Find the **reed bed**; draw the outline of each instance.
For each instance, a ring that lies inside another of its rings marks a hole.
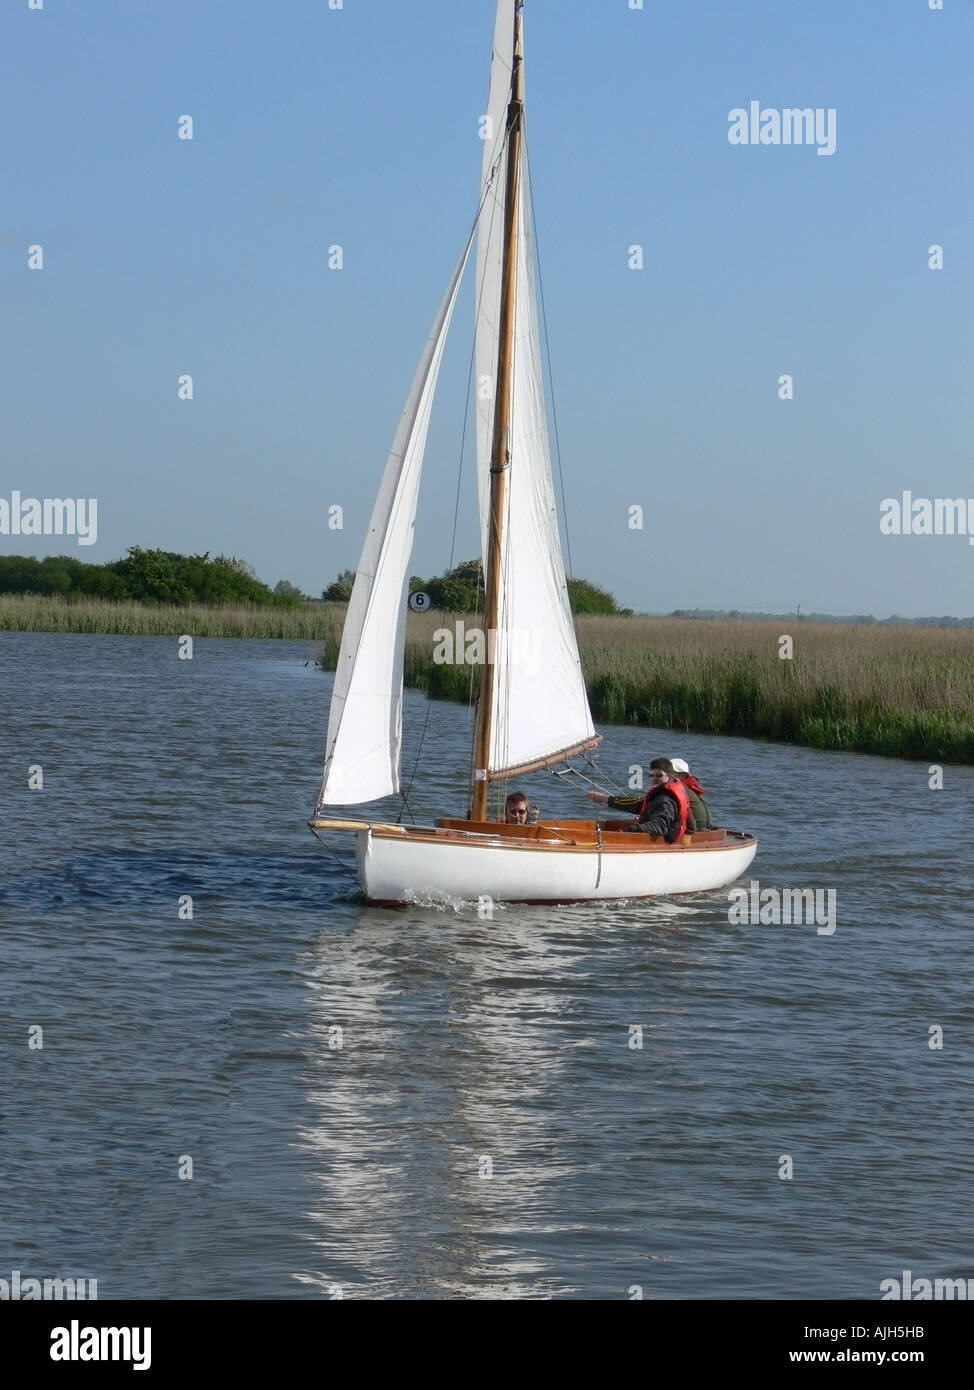
[[[974,633],[971,629],[717,620],[584,616],[576,619],[582,663],[594,716],[599,721],[669,729],[755,736],[816,747],[942,762],[974,763]],[[409,615],[405,663],[406,682],[438,698],[469,699],[471,667],[433,664],[434,630],[454,626],[454,614]],[[794,659],[779,659],[779,639],[786,634],[794,639]]]
[[[681,730],[745,734],[822,748],[928,760],[974,763],[974,631],[966,629],[772,622],[597,618],[579,620],[580,648],[593,708],[599,719]],[[779,659],[779,640],[785,633],[794,639],[794,659]]]
[[[186,634],[203,637],[273,638],[320,641],[337,651],[345,609],[342,605],[308,604],[293,608],[272,606],[200,605],[173,606],[25,595],[0,595],[0,630],[166,636]]]

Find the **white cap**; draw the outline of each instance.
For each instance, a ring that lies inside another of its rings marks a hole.
[[[690,770],[687,763],[683,760],[678,758],[671,758],[670,761],[674,771],[680,773],[684,773],[688,774]]]

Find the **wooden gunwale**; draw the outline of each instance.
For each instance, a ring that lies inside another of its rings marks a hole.
[[[567,853],[587,853],[636,854],[669,852],[696,853],[736,850],[757,840],[740,832],[708,831],[686,836],[681,844],[669,844],[660,837],[650,837],[608,827],[625,825],[623,821],[602,823],[601,838],[598,833],[599,822],[588,820],[548,821],[526,826],[448,818],[441,818],[435,826],[405,826],[396,824],[315,817],[309,823],[311,829],[370,830],[375,838],[404,838],[421,843],[460,843],[473,848],[497,848],[503,840],[505,849]],[[728,833],[735,834],[736,838],[727,839]]]

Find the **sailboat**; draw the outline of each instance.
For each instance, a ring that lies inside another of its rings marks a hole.
[[[488,819],[489,792],[510,779],[565,764],[598,744],[582,673],[561,550],[549,454],[535,283],[532,206],[524,133],[523,0],[498,0],[478,213],[437,315],[404,409],[376,498],[346,615],[329,713],[324,778],[310,826],[313,831],[353,832],[357,839],[357,874],[366,898],[380,904],[435,901],[560,902],[642,898],[714,889],[736,880],[751,864],[758,841],[743,832],[719,830],[687,835],[676,845],[622,828],[623,822],[564,819],[515,826]],[[485,592],[485,642],[473,741],[473,771],[467,815],[417,825],[330,816],[327,809],[368,803],[399,792],[405,624],[410,560],[422,464],[437,377],[460,285],[476,237],[477,484]]]

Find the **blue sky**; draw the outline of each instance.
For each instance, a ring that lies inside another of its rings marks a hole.
[[[888,496],[974,497],[972,458],[972,143],[970,84],[974,5],[959,0],[931,12],[927,0],[644,0],[527,0],[525,10],[529,138],[573,567],[641,612],[687,607],[957,615],[974,614],[974,548],[965,536],[881,536],[879,503]],[[98,497],[98,545],[0,535],[0,554],[72,551],[88,561],[119,557],[130,544],[241,555],[271,584],[284,577],[315,593],[357,559],[373,496],[421,348],[475,210],[494,0],[347,0],[335,11],[323,0],[43,0],[4,0],[0,15],[2,93],[0,495]],[[432,575],[448,565],[472,324],[470,289],[458,309],[434,415],[412,571]],[[754,100],[766,107],[836,108],[836,148],[730,145],[727,113]],[[475,553],[470,427],[456,561]],[[177,400],[177,377],[193,374],[195,399]],[[44,270],[27,270],[27,246],[44,246]],[[344,506],[344,530],[327,529],[328,505]],[[629,531],[628,507],[644,506],[645,530]],[[794,400],[778,400],[778,376],[794,377]],[[928,269],[929,245],[944,246],[944,270]],[[344,268],[328,269],[328,246],[342,245]],[[194,118],[192,142],[176,136],[182,114]],[[628,269],[630,245],[643,246],[644,269]]]

